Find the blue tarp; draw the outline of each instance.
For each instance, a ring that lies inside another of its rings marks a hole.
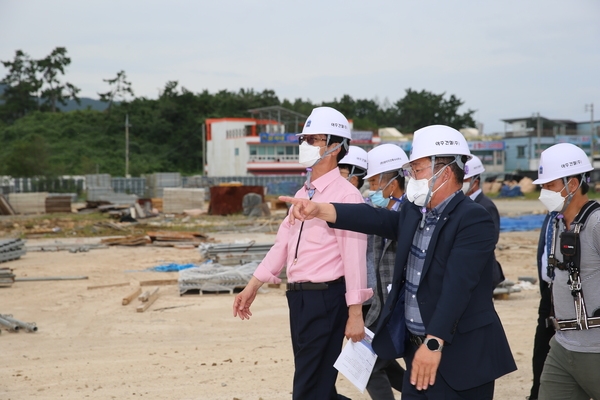
[[[179,271],[184,269],[188,269],[197,266],[197,264],[181,264],[171,263],[149,268],[147,269],[148,271],[167,272],[174,272]]]
[[[500,217],[500,232],[522,231],[526,231],[540,229],[542,225],[545,215],[543,214],[534,214],[530,215],[524,215],[516,217]]]
[[[498,197],[517,197],[524,196],[521,190],[520,186],[515,186],[511,188],[507,185],[503,185],[500,190]]]

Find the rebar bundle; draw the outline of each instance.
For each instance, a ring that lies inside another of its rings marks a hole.
[[[259,244],[252,241],[251,242],[238,244],[216,244],[204,243],[199,245],[199,250],[204,259],[213,261],[215,263],[228,266],[245,264],[251,262],[260,262],[273,245],[272,243],[264,244]]]
[[[199,290],[200,294],[206,291],[215,292],[227,291],[232,294],[234,289],[245,287],[251,278],[259,263],[253,262],[235,267],[225,266],[209,262],[196,267],[185,269],[180,271],[178,280],[180,295],[190,290]]]

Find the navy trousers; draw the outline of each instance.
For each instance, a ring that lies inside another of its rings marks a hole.
[[[290,329],[294,356],[295,368],[293,383],[293,400],[319,399],[328,400],[338,398],[335,386],[338,372],[333,366],[341,351],[346,323],[348,318],[348,309],[345,299],[345,283],[329,284],[329,289],[321,290],[302,290],[286,292],[290,314]]]

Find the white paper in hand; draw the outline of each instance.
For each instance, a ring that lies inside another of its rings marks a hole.
[[[369,379],[377,357],[373,350],[371,345],[374,334],[370,330],[365,327],[365,338],[359,342],[348,341],[333,366],[363,393],[365,389]]]

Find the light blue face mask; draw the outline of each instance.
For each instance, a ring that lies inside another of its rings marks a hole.
[[[369,197],[372,203],[376,206],[383,208],[387,208],[391,199],[388,197],[383,197],[383,190],[385,190],[391,183],[396,177],[395,177],[388,181],[388,182],[383,188],[369,194]]]
[[[369,195],[369,197],[373,205],[383,208],[387,208],[389,204],[390,199],[388,198],[383,197],[383,193],[382,195],[383,190],[381,189],[380,189]]]

